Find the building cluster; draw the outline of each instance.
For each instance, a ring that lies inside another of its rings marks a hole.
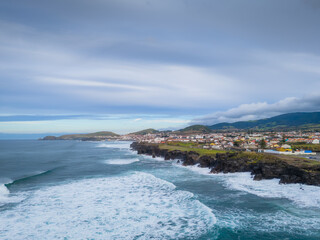
[[[153,143],[172,143],[177,142],[192,143],[199,143],[199,146],[206,149],[222,149],[220,150],[237,148],[253,150],[262,148],[273,149],[287,149],[291,148],[291,144],[303,143],[304,144],[319,144],[320,140],[320,132],[307,133],[297,132],[292,132],[260,132],[252,133],[244,132],[222,133],[199,134],[179,135],[173,132],[164,134],[163,133],[140,135],[130,135],[123,136],[123,140],[132,140],[140,142]]]

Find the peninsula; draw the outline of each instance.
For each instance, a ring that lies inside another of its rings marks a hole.
[[[137,151],[138,154],[145,154],[154,157],[162,157],[166,160],[176,160],[181,161],[184,166],[193,165],[198,165],[203,168],[209,168],[211,173],[224,173],[247,172],[251,172],[255,180],[270,179],[280,179],[279,183],[289,184],[290,183],[297,183],[320,186],[320,162],[312,160],[297,157],[264,153],[237,151],[232,151],[210,150],[187,146],[180,145],[156,144],[140,142],[135,142],[131,144],[131,148]]]
[[[98,132],[85,134],[73,134],[63,135],[58,137],[54,136],[47,136],[39,140],[73,140],[92,141],[101,141],[113,139],[118,139],[119,135],[112,132],[106,131],[102,131]]]
[[[255,180],[278,178],[280,183],[297,183],[320,186],[320,160],[319,156],[320,148],[320,113],[314,113],[296,113],[280,115],[272,118],[253,121],[234,123],[230,125],[222,124],[214,126],[194,125],[175,131],[160,131],[151,128],[123,135],[119,135],[112,132],[106,131],[84,134],[73,134],[58,136],[46,136],[41,140],[67,140],[100,141],[111,140],[132,141],[131,147],[139,154],[146,154],[155,157],[162,157],[166,160],[175,159],[181,161],[183,165],[197,165],[204,168],[209,168],[211,173],[251,172]]]

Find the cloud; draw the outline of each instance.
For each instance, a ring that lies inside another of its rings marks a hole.
[[[320,2],[317,0],[302,0],[303,2],[311,7],[316,8],[314,9],[319,9],[320,7]]]
[[[107,131],[112,131],[123,134],[148,128],[162,128],[169,129],[173,124],[177,127],[182,128],[190,120],[186,117],[178,117],[155,115],[141,115],[140,117],[136,115],[111,115],[107,116],[101,115],[95,116],[85,116],[81,117],[77,116],[71,117],[73,116],[11,116],[11,118],[0,118],[0,133],[11,134],[26,133],[24,134],[39,133],[52,133],[56,134],[67,133],[87,133],[106,130]]]
[[[194,124],[201,124],[210,125],[222,122],[231,122],[253,120],[271,117],[281,114],[288,113],[297,112],[320,111],[320,94],[316,95],[312,95],[306,96],[302,98],[290,97],[292,98],[286,98],[275,103],[270,104],[266,102],[262,102],[247,104],[243,104],[235,108],[230,109],[226,111],[216,112],[212,114],[202,117],[193,119],[192,122]]]
[[[68,79],[64,78],[44,77],[40,77],[35,79],[38,80],[38,81],[55,85],[67,85],[72,86],[91,87],[97,87],[116,88],[134,90],[147,90],[149,89],[133,85],[125,84],[121,84],[105,82],[96,81],[88,80]]]
[[[84,115],[10,115],[0,114],[0,123],[3,122],[17,122],[22,121],[20,122],[31,121],[38,121],[53,120],[70,119],[74,119],[87,118],[90,116]]]
[[[190,120],[181,119],[175,120],[177,119],[152,119],[154,120],[149,120],[146,122],[153,123],[180,123],[185,124],[190,122]]]
[[[128,120],[136,124],[144,123],[145,119],[134,122],[141,114],[166,114],[172,117],[188,115],[192,118],[212,112],[226,113],[228,109],[240,107],[239,113],[231,112],[224,117],[213,116],[217,120],[253,119],[265,114],[256,112],[253,109],[264,109],[281,99],[295,100],[287,97],[293,96],[297,99],[305,99],[303,95],[317,92],[320,87],[320,50],[319,11],[313,7],[317,0],[271,0],[267,1],[237,0],[209,0],[193,1],[177,0],[145,1],[115,0],[79,1],[69,0],[43,1],[31,0],[17,4],[12,1],[0,1],[0,113],[5,114],[21,115],[28,114],[43,116],[52,114],[75,115],[124,114],[132,115]],[[172,126],[184,123],[172,122]],[[266,115],[273,111],[266,110]],[[249,110],[248,114],[241,113]]]

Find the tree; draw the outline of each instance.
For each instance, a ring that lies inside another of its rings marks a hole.
[[[260,148],[264,149],[265,147],[266,149],[266,145],[267,145],[265,140],[263,138],[259,143]]]
[[[237,140],[233,142],[234,146],[236,147],[240,147],[240,146],[242,142],[238,140]]]
[[[280,144],[285,144],[286,140],[286,137],[284,135],[282,139],[280,142]]]

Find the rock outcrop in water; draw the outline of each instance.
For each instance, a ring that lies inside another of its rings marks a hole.
[[[234,152],[218,153],[211,155],[201,155],[194,151],[186,151],[162,149],[157,144],[147,144],[135,142],[131,144],[131,148],[140,154],[144,154],[156,157],[162,157],[166,160],[172,160],[177,159],[181,161],[184,166],[199,164],[200,167],[210,168],[212,173],[223,173],[250,172],[254,176],[254,180],[271,179],[277,178],[280,179],[280,183],[299,183],[320,186],[320,163],[316,165],[316,162],[302,159],[290,158],[283,156],[278,156],[267,154],[249,154],[241,152]]]

